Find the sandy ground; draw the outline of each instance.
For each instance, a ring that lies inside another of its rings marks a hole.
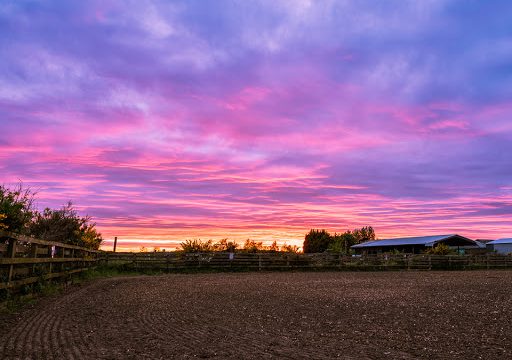
[[[466,272],[360,272],[196,274],[126,277],[97,280],[85,285],[72,288],[61,295],[45,298],[34,305],[26,307],[17,314],[0,315],[0,357],[6,359],[166,359],[179,358],[258,359],[272,358],[295,359],[299,358],[318,359],[334,358],[355,359],[512,359],[512,271],[470,271]]]

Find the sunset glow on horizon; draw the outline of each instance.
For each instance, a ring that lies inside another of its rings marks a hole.
[[[104,249],[110,249],[115,235],[121,250],[157,246],[170,250],[186,239],[252,240],[301,246],[306,232],[313,227],[336,232],[372,225],[380,238],[455,233],[475,239],[512,237],[512,3],[508,1],[308,1],[304,0],[242,1],[4,1],[0,5],[0,182],[10,187],[20,181],[37,192],[37,208],[58,208],[71,199],[82,214],[90,214],[105,239]]]

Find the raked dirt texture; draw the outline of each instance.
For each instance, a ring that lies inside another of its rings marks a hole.
[[[63,294],[46,297],[14,314],[0,314],[0,359],[186,359],[201,358],[236,359],[512,359],[512,271],[467,271],[463,272],[316,272],[179,274],[121,277],[96,280],[66,290]]]

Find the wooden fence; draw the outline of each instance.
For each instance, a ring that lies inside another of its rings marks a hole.
[[[221,271],[324,270],[352,270],[356,271],[369,270],[457,270],[512,268],[512,256],[490,254],[476,255],[455,255],[443,256],[427,255],[389,254],[354,256],[346,256],[328,253],[312,254],[281,253],[277,252],[251,253],[240,252],[232,253],[223,252],[203,253],[163,252],[133,253],[117,253],[92,250],[77,246],[42,240],[3,231],[0,231],[0,289],[16,289],[42,281],[63,277],[89,269],[101,264],[121,267],[128,270],[145,271],[185,272],[206,270]]]
[[[128,269],[137,270],[155,270],[171,272],[176,271],[215,270],[219,271],[270,270],[425,270],[459,270],[482,269],[512,268],[512,257],[492,254],[476,255],[385,255],[345,256],[327,253],[315,254],[273,253],[227,253],[221,252],[205,253],[154,252],[152,253],[107,253],[107,263],[121,265]]]
[[[42,240],[4,231],[0,231],[0,289],[13,289],[38,282],[63,277],[86,270],[97,265],[104,257],[102,251],[93,250],[77,246]]]

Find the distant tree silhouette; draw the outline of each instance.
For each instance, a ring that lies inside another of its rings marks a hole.
[[[304,253],[314,253],[323,252],[327,250],[332,240],[331,235],[324,229],[320,230],[312,229],[305,235],[305,239],[303,245],[303,249]]]
[[[354,229],[352,232],[356,240],[356,243],[358,243],[376,239],[375,231],[374,230],[372,226],[365,226],[367,227],[363,227],[360,229]]]
[[[331,235],[324,229],[320,230],[312,229],[306,234],[303,246],[304,253],[314,253],[327,251],[339,253],[349,254],[353,245],[370,240],[374,240],[376,237],[373,227],[369,226],[365,226],[360,229],[349,230],[343,233]]]

